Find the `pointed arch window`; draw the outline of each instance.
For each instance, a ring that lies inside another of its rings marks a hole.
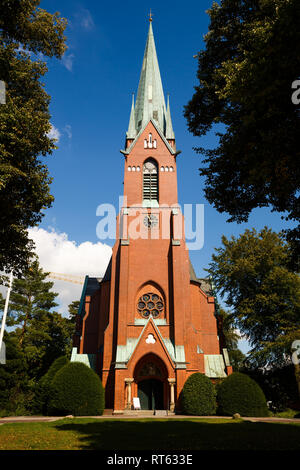
[[[157,140],[152,138],[152,133],[149,133],[148,140],[145,137],[144,142],[144,148],[152,148],[156,149],[157,147]]]
[[[148,159],[143,166],[143,207],[158,207],[158,196],[159,198],[158,189],[158,167],[154,159]]]

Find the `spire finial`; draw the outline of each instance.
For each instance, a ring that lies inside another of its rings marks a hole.
[[[149,22],[151,23],[153,20],[152,16],[153,18],[152,12],[150,7],[150,12],[148,16],[149,16]]]

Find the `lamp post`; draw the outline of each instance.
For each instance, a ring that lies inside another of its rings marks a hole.
[[[11,272],[10,274],[8,290],[7,291],[6,299],[5,304],[2,321],[0,336],[0,357],[1,355],[2,347],[3,343],[3,339],[6,321],[7,314],[9,302],[10,294],[12,286],[13,277],[13,273]],[[5,362],[5,357],[4,359],[4,364]]]

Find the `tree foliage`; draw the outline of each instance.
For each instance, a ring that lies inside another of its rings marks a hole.
[[[184,385],[181,396],[181,401],[184,413],[191,415],[198,415],[202,416],[209,415],[214,415],[216,411],[216,395],[214,387],[210,379],[203,374],[199,373],[194,373],[187,379]]]
[[[25,414],[27,413],[25,396],[27,396],[30,389],[27,364],[24,355],[16,338],[9,334],[5,333],[4,338],[6,349],[6,364],[0,365],[0,416],[6,416],[12,414]]]
[[[28,236],[27,227],[36,225],[41,221],[44,209],[51,206],[53,199],[49,186],[51,182],[46,165],[42,163],[41,156],[44,157],[55,149],[55,141],[48,136],[51,127],[49,109],[50,98],[40,80],[47,72],[46,62],[41,59],[42,55],[60,58],[66,49],[64,33],[66,22],[58,13],[51,14],[38,7],[40,0],[0,0],[1,15],[0,20],[0,79],[5,82],[6,92],[6,103],[0,106],[0,271],[13,269],[16,274],[26,268],[28,257],[34,247]]]
[[[68,309],[69,315],[69,319],[75,327],[76,319],[76,317],[78,313],[78,309],[80,304],[80,301],[78,300],[71,302],[71,304],[69,304]]]
[[[237,349],[240,337],[236,330],[234,326],[234,319],[230,313],[223,308],[218,308],[218,319],[220,326],[220,331],[219,335],[222,335],[223,342],[222,346],[228,349],[228,351]]]
[[[206,48],[198,53],[198,84],[191,100],[185,108],[185,114],[190,132],[197,136],[205,135],[215,124],[224,124],[224,132],[218,133],[219,141],[216,148],[207,150],[200,148],[196,149],[205,156],[200,172],[205,178],[205,195],[218,211],[230,213],[229,221],[246,221],[252,209],[269,205],[289,220],[299,222],[300,214],[299,210],[300,152],[299,140],[300,130],[300,118],[298,110],[292,100],[292,83],[299,78],[300,62],[300,0],[223,0],[214,3],[208,13],[210,17],[209,31],[204,38]],[[288,229],[286,235],[292,243],[296,256],[290,260],[298,264],[300,225],[293,229]]]
[[[75,362],[71,362],[59,370],[52,381],[52,397],[49,404],[49,413],[57,415],[66,415],[70,414],[80,416],[102,415],[104,408],[104,389],[98,375],[91,369],[83,363]]]
[[[0,414],[14,414],[45,413],[50,392],[50,383],[58,369],[70,361],[67,358],[71,356],[72,340],[74,329],[74,319],[63,316],[54,310],[57,305],[55,301],[57,294],[52,291],[53,283],[47,280],[48,274],[41,269],[37,257],[29,265],[21,278],[16,278],[13,283],[7,320],[7,328],[4,339],[7,351],[7,364],[0,367]],[[0,309],[3,310],[4,302],[0,295]]]
[[[43,377],[39,381],[36,385],[35,390],[34,402],[33,405],[34,413],[38,413],[47,414],[49,402],[52,396],[52,389],[51,385],[54,378],[57,372],[64,366],[69,363],[69,359],[65,356],[61,356],[54,361],[51,365],[49,369]]]
[[[55,56],[60,59],[66,49],[64,32],[66,25],[66,20],[60,17],[58,12],[51,14],[44,9],[38,8],[40,4],[40,0],[1,0],[1,14],[0,23],[1,35],[4,41],[8,43],[12,41],[20,43],[27,49],[35,53],[40,52],[49,57]]]
[[[53,286],[53,282],[47,280],[48,273],[44,272],[40,267],[37,258],[29,265],[22,278],[14,280],[10,300],[8,318],[8,326],[15,327],[11,334],[16,337],[21,348],[24,353],[29,369],[29,373],[31,377],[37,379],[47,371],[51,363],[58,357],[64,354],[70,354],[71,350],[71,339],[74,326],[69,320],[53,310],[58,305],[55,301],[57,294],[51,290]]]
[[[268,411],[265,397],[263,391],[255,381],[246,375],[238,372],[235,372],[229,376],[221,383],[217,386],[217,392],[218,414],[223,415],[233,415],[238,412],[242,416],[253,416],[259,417],[268,416]]]
[[[244,353],[238,348],[228,351],[231,366],[232,366],[234,372],[236,372],[244,370],[245,360],[246,362],[246,357]]]
[[[231,309],[231,314],[236,327],[246,336],[253,348],[248,360],[260,365],[284,365],[291,356],[291,346],[293,341],[300,337],[300,278],[288,269],[290,253],[288,246],[284,241],[282,237],[266,227],[258,233],[255,229],[247,230],[237,238],[233,237],[229,240],[223,235],[222,240],[222,247],[218,248],[213,256],[208,271],[213,278],[217,289],[224,298],[226,303]]]
[[[234,371],[238,371],[244,367],[244,362],[246,359],[246,357],[238,347],[238,343],[240,336],[235,326],[234,316],[227,311],[223,308],[219,307],[218,300],[215,294],[215,302],[217,313],[218,333],[220,344],[221,349],[226,348],[228,352],[230,363],[232,366]]]
[[[248,369],[243,371],[249,376],[257,382],[262,389],[266,397],[267,401],[270,401],[270,409],[275,412],[279,412],[287,410],[289,408],[296,410],[296,409],[300,410],[300,397],[298,392],[297,381],[295,376],[294,365],[290,364],[285,366],[272,369]]]

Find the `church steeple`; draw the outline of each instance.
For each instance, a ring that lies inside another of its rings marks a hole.
[[[135,118],[134,99],[134,93],[132,96],[132,104],[130,117],[128,130],[126,135],[127,137],[127,139],[135,139],[137,133],[136,131]]]
[[[169,140],[175,140],[175,137],[172,125],[171,114],[170,109],[169,94],[168,97],[167,107],[166,126],[166,139]]]
[[[166,134],[168,128],[168,134],[172,135],[171,139],[174,139],[174,135],[171,120],[170,113],[168,114],[166,107],[156,50],[152,26],[152,16],[150,16],[150,22],[148,34],[140,77],[135,107],[132,106],[129,127],[127,134],[128,139],[134,138],[145,125],[152,119],[159,128],[163,135],[168,138]],[[134,117],[133,115],[134,108]]]

